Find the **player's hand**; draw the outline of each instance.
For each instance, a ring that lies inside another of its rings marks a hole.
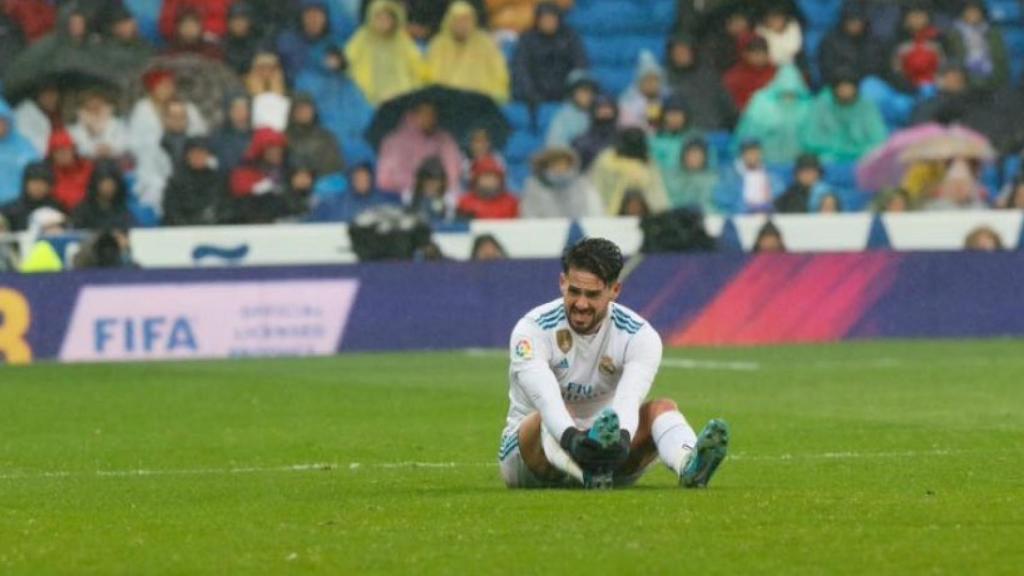
[[[609,447],[603,446],[596,441],[588,437],[587,433],[572,427],[564,433],[560,443],[578,465],[585,469],[604,468],[615,468],[625,462],[629,454],[630,441],[628,432],[622,430],[619,442]]]

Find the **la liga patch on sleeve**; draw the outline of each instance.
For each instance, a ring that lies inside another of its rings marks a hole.
[[[519,360],[531,360],[534,356],[534,349],[531,340],[527,338],[523,338],[516,343],[514,350],[514,357]]]

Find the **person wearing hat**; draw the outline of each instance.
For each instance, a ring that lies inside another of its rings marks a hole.
[[[553,147],[539,153],[532,159],[532,172],[526,183],[520,207],[522,218],[559,218],[576,219],[588,217],[598,217],[604,215],[604,209],[599,195],[591,183],[581,175],[578,156],[568,147]]]
[[[807,116],[805,125],[802,131],[804,150],[817,154],[824,163],[850,164],[857,161],[869,152],[884,143],[888,136],[888,130],[876,103],[860,96],[858,79],[851,74],[837,74],[831,86],[819,93]]]
[[[671,96],[665,100],[661,108],[661,112],[656,122],[656,133],[649,137],[652,158],[664,175],[667,169],[678,164],[684,146],[691,140],[702,136],[701,132],[692,127],[688,102],[678,96]]]
[[[649,134],[653,132],[660,116],[663,100],[667,94],[665,86],[665,75],[664,71],[653,54],[648,51],[642,51],[639,57],[633,85],[628,88],[619,99],[620,119],[620,126],[642,128]]]
[[[471,219],[513,219],[519,216],[519,199],[507,190],[505,171],[499,162],[489,157],[475,161],[472,168],[472,175],[469,192],[461,198],[457,206],[457,213],[460,218]]]
[[[93,162],[78,155],[72,136],[67,131],[61,130],[54,133],[51,137],[47,160],[54,175],[53,197],[65,212],[72,213],[85,199],[87,194],[88,186],[94,167]]]
[[[574,70],[567,79],[568,87],[566,99],[561,104],[548,127],[545,143],[547,148],[563,148],[568,146],[578,137],[586,133],[590,125],[590,111],[598,91],[597,83],[586,70]]]
[[[736,131],[736,140],[756,139],[762,144],[766,163],[774,165],[791,164],[803,150],[802,133],[814,100],[813,95],[807,86],[802,75],[796,66],[789,65],[780,69],[771,82],[756,93],[743,113]]]
[[[60,206],[53,196],[54,174],[48,163],[37,161],[28,165],[23,173],[20,197],[16,200],[0,207],[0,212],[6,219],[10,230],[17,232],[26,230],[29,224],[29,217],[37,209],[47,207],[60,210]]]
[[[722,171],[720,180],[715,192],[715,205],[720,213],[728,215],[771,212],[776,197],[783,192],[784,187],[780,178],[766,169],[761,141],[749,138],[740,142],[740,157]]]
[[[775,200],[774,204],[776,212],[783,213],[806,213],[810,211],[812,198],[817,199],[832,193],[830,187],[822,181],[823,175],[823,169],[816,155],[810,154],[803,154],[797,159],[794,170],[794,181],[787,189],[784,194]]]
[[[217,158],[212,152],[211,142],[206,137],[191,137],[186,140],[184,161],[175,167],[173,174],[167,184],[163,198],[163,225],[168,226],[195,226],[214,225],[220,223],[227,198],[227,183]]]
[[[723,80],[726,89],[732,97],[736,108],[742,111],[757,91],[769,84],[775,76],[777,69],[771,62],[769,55],[767,42],[762,37],[756,37],[745,47],[740,61],[728,70],[725,74]]]
[[[736,124],[737,114],[733,100],[722,84],[722,79],[708,59],[702,57],[693,38],[686,35],[680,35],[669,40],[666,49],[666,71],[667,87],[671,94],[682,99],[690,109],[693,126],[704,131],[731,131]]]

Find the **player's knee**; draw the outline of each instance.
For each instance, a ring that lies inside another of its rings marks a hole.
[[[661,398],[651,402],[649,408],[652,418],[655,418],[660,415],[665,413],[678,411],[678,405],[674,400],[667,398]]]

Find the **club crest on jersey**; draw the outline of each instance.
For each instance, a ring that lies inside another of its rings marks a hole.
[[[532,342],[527,338],[522,339],[516,344],[514,352],[516,358],[522,360],[531,360],[534,355]]]
[[[562,329],[557,332],[556,337],[558,348],[564,353],[568,353],[571,349],[573,345],[573,341],[571,333],[568,329]]]
[[[599,367],[599,371],[604,374],[610,376],[614,375],[618,369],[615,365],[611,357],[605,355],[601,360]]]

